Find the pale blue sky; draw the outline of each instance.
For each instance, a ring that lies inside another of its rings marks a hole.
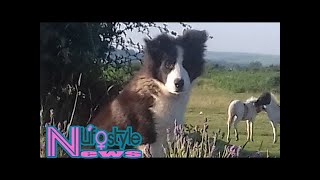
[[[215,38],[207,40],[207,49],[211,51],[238,52],[245,52],[258,53],[280,55],[280,23],[186,23],[191,25],[193,29],[203,30],[207,30],[208,33]],[[143,44],[143,40],[142,40],[145,36],[139,33],[135,32],[128,32],[128,36],[132,38],[135,42],[139,42]],[[165,23],[168,25],[168,29],[176,31],[178,34],[182,34],[182,26],[178,23]],[[156,29],[151,29],[151,36],[153,37],[159,34],[159,31]],[[163,23],[157,23],[160,25]]]

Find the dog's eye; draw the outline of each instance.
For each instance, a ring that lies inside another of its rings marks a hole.
[[[173,69],[174,65],[173,63],[167,62],[165,66],[167,69]]]

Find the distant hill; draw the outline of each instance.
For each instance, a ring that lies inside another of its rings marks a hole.
[[[213,63],[225,66],[235,65],[245,66],[252,62],[257,61],[261,62],[263,66],[268,66],[272,64],[275,65],[279,65],[280,63],[280,56],[278,55],[270,55],[262,54],[250,53],[228,52],[227,52],[206,51],[205,56],[206,61],[209,63]],[[129,50],[127,53],[126,51],[118,49],[111,53],[110,57],[115,60],[115,56],[122,57],[126,57],[131,59],[134,60],[143,58],[143,53],[139,53],[136,58],[136,56],[133,56],[137,53],[133,50]]]
[[[253,53],[249,53],[229,52],[223,52],[207,51],[205,55],[205,59],[210,63],[214,63],[222,65],[232,64],[236,64],[244,66],[249,64],[250,62],[257,61],[261,62],[263,66],[268,66],[272,64],[275,65],[279,65],[280,63],[280,55],[270,55]]]

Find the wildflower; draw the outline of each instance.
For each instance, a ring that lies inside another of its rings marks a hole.
[[[50,125],[54,125],[54,110],[52,109],[50,109]]]
[[[50,109],[50,118],[52,118],[54,113],[54,110],[52,109]]]
[[[166,129],[167,133],[167,140],[169,143],[170,139],[170,129],[168,128]]]
[[[63,123],[63,127],[65,131],[67,126],[67,121],[66,119]]]
[[[147,158],[151,158],[152,156],[150,149],[150,144],[147,144],[144,149],[144,153]]]
[[[183,136],[184,133],[182,132],[184,132],[183,129],[182,125],[180,124],[178,127],[178,133]]]
[[[174,136],[177,137],[178,136],[180,132],[179,131],[179,127],[178,127],[176,119],[175,118],[174,125]]]
[[[40,117],[41,119],[43,117],[42,113],[43,115],[43,109],[41,109],[40,112]]]
[[[40,147],[43,151],[45,148],[45,143],[41,143],[40,146]]]
[[[61,131],[62,127],[61,123],[59,121],[58,126],[58,130]]]
[[[233,145],[232,146],[228,146],[228,150],[227,148],[229,155],[229,156],[234,157],[239,157],[239,153],[241,149],[241,147]]]

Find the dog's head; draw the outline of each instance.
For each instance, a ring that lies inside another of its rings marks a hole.
[[[200,76],[203,70],[204,60],[203,58],[205,49],[205,43],[208,37],[206,31],[188,30],[184,31],[183,35],[177,38],[175,38],[165,34],[162,34],[151,40],[144,39],[146,46],[145,50],[145,54],[144,65],[147,72],[154,78],[158,80],[163,83],[167,90],[172,93],[177,94],[189,90],[193,81]]]

